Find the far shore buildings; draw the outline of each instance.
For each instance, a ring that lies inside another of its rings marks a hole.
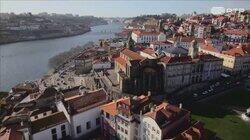
[[[153,100],[151,96],[146,96],[142,95],[140,96],[128,97],[124,97],[101,106],[102,113],[101,118],[101,126],[102,134],[104,138],[109,140],[113,140],[117,138],[123,140],[151,140],[174,139],[180,139],[182,140],[194,137],[198,140],[205,140],[206,138],[203,126],[200,122],[198,122],[192,126],[190,118],[190,112],[182,108],[182,104],[178,107],[164,102],[160,102]]]

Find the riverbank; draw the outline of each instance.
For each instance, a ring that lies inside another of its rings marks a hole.
[[[49,36],[45,36],[38,38],[26,38],[18,40],[12,40],[1,42],[0,41],[0,45],[15,43],[19,42],[32,41],[41,40],[54,39],[68,37],[80,35],[84,34],[91,31],[91,28],[89,28],[83,31],[76,32],[69,34],[56,34]]]
[[[82,46],[90,42],[94,42],[100,39],[109,39],[115,36],[114,34],[121,31],[121,24],[111,23],[106,25],[94,26],[91,29],[91,31],[83,34],[74,36],[66,37],[55,39],[40,40],[32,41],[27,41],[16,43],[5,44],[0,46],[1,63],[0,72],[0,91],[9,91],[12,87],[21,82],[29,80],[30,81],[36,80],[47,74],[50,69],[48,62],[50,58],[64,52],[76,47],[77,46]]]

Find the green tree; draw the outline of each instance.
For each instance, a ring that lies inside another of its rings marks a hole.
[[[131,36],[130,36],[128,40],[128,47],[127,48],[131,50],[134,50],[135,44],[135,43]]]
[[[100,41],[100,47],[103,47],[103,43],[104,42]]]

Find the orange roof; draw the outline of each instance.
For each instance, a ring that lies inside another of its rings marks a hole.
[[[239,45],[241,46],[238,46],[227,51],[223,51],[223,53],[228,55],[235,56],[243,56],[247,54],[250,54],[250,49],[249,45],[245,46]]]
[[[158,35],[161,33],[159,32],[148,32],[136,30],[137,31],[134,31],[132,32],[138,36],[149,35]]]
[[[170,123],[176,120],[181,117],[187,115],[185,114],[190,113],[186,110],[167,103],[163,103],[159,105],[158,104],[154,110],[147,113],[145,115],[155,120],[157,124],[161,127],[165,127],[164,125],[166,122],[167,121],[171,122]]]
[[[101,110],[103,110],[103,111],[108,113],[113,116],[117,115],[118,114],[117,107],[117,103],[121,101],[124,101],[130,98],[121,98],[121,99],[114,101],[111,102],[107,104],[101,106]]]
[[[161,58],[160,61],[167,64],[174,63],[183,63],[192,62],[192,58],[189,56],[182,56],[178,57],[178,56],[173,57],[165,56]]]
[[[201,47],[202,49],[213,52],[219,52],[219,50],[218,50],[212,46],[210,45],[212,44],[202,44]]]
[[[232,35],[232,34],[235,35],[246,35],[244,36],[248,35],[247,31],[246,30],[236,29],[228,29],[224,31],[225,34]]]
[[[116,60],[115,61],[119,63],[121,65],[125,67],[126,66],[126,62],[125,59],[121,58],[123,57],[118,57],[114,59]]]
[[[103,111],[108,113],[113,116],[117,115],[118,114],[117,109],[117,103],[118,102],[115,101],[111,102],[102,106],[101,105],[101,110],[103,110]]]
[[[141,51],[147,54],[151,55],[155,54],[155,51],[151,48],[146,48],[143,50]]]
[[[141,60],[145,58],[143,57],[137,53],[126,48],[120,53],[122,53],[130,58],[130,59],[135,60]]]

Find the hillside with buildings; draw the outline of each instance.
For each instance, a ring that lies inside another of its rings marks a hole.
[[[28,139],[38,140],[77,139],[104,139],[111,140],[115,139],[128,140],[201,140],[220,139],[233,140],[239,138],[248,140],[250,128],[249,122],[250,118],[249,85],[250,62],[249,29],[250,18],[248,11],[243,12],[231,12],[219,15],[194,13],[186,18],[182,18],[175,15],[155,16],[145,16],[125,19],[123,29],[115,38],[96,41],[89,48],[73,50],[73,55],[65,55],[68,59],[56,68],[54,72],[35,81],[27,81],[14,86],[2,100],[1,108],[8,110],[3,116],[0,134],[0,139],[13,137],[17,140]],[[58,59],[63,60],[64,56]]]
[[[107,24],[108,23],[104,19],[91,16],[81,16],[69,14],[58,14],[52,13],[54,14],[43,13],[37,14],[25,13],[17,15],[13,13],[0,13],[0,44],[32,40],[46,39],[53,38],[64,37],[83,34],[89,31],[92,26]]]

